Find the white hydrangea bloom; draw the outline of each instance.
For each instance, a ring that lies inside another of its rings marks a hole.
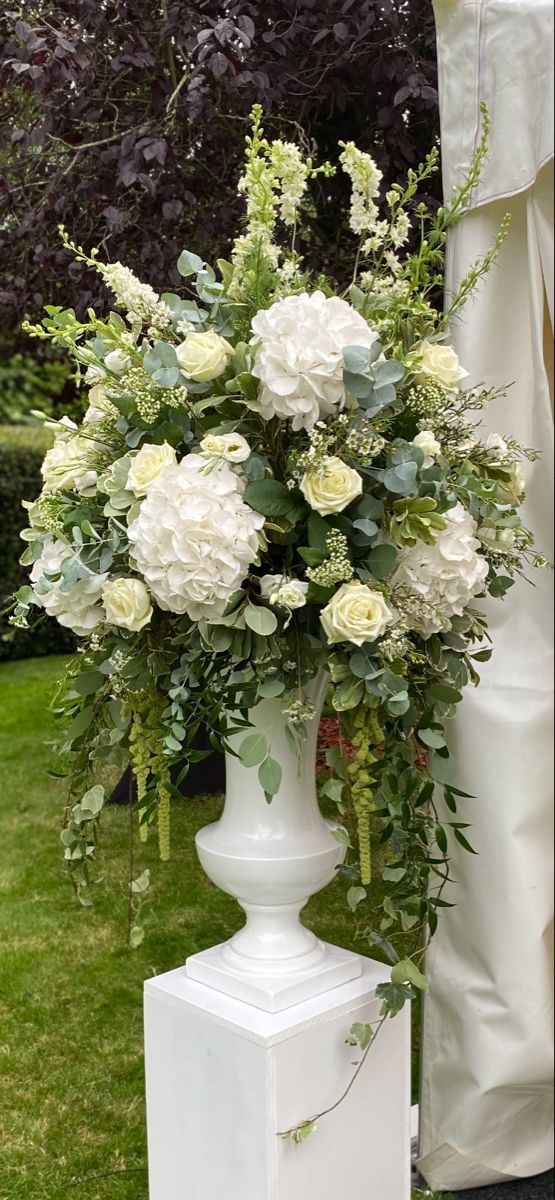
[[[260,398],[262,416],[266,421],[276,416],[283,419],[292,418],[292,429],[310,428],[321,418],[337,413],[350,402],[343,381],[343,349],[348,346],[371,347],[379,336],[351,305],[338,297],[325,297],[321,291],[288,297],[257,313],[252,322],[252,344],[256,346],[253,374],[263,383]]]
[[[375,228],[378,217],[378,208],[375,201],[378,196],[383,175],[370,155],[359,150],[353,142],[345,144],[340,159],[343,169],[351,178],[352,190],[350,224],[352,231],[358,235]]]
[[[476,536],[477,529],[476,522],[462,504],[458,503],[444,515],[448,521],[447,529],[442,530],[432,546],[421,541],[402,552],[391,583],[395,587],[401,587],[422,601],[423,608],[412,624],[426,638],[437,632],[450,630],[452,617],[462,614],[474,597],[481,593],[488,573],[488,563],[480,553],[480,542]]]
[[[226,461],[220,461],[207,473],[205,457],[191,453],[176,466],[170,466],[150,489],[138,516],[128,529],[133,559],[162,610],[187,614],[193,621],[222,615],[232,594],[239,588],[259,550],[259,531],[264,523],[264,517],[251,509],[241,497],[245,486]]]
[[[47,613],[56,618],[61,625],[81,636],[87,636],[105,617],[102,605],[102,595],[104,586],[108,577],[108,573],[96,574],[91,572],[85,578],[77,580],[69,591],[62,590],[63,579],[49,580],[44,576],[56,576],[60,571],[64,561],[75,556],[72,548],[60,540],[47,534],[40,557],[33,564],[30,574],[32,584],[36,585],[42,581],[38,591],[35,587],[35,602],[44,608]],[[46,585],[48,590],[42,591],[42,584]]]

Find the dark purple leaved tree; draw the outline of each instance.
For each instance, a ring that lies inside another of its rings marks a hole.
[[[212,0],[161,0],[161,5],[137,0],[32,0],[9,6],[0,17],[0,328],[13,344],[22,317],[36,316],[44,303],[61,303],[81,308],[104,301],[100,279],[69,259],[56,234],[60,221],[85,247],[100,246],[104,257],[125,261],[160,289],[178,281],[173,263],[185,245],[213,260],[226,252],[242,211],[235,190],[248,112],[255,100],[267,108],[269,129],[316,142],[322,157],[333,157],[338,139],[352,139],[375,152],[388,182],[398,179],[428,151],[437,134],[436,68],[433,11],[430,0]],[[342,179],[325,184],[329,205],[313,230],[317,254],[340,278],[345,266],[344,215],[347,197]]]

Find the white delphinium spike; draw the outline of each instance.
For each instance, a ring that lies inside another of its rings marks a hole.
[[[354,233],[360,235],[367,231],[371,232],[375,229],[378,216],[378,208],[375,202],[378,195],[383,176],[377,165],[370,155],[359,150],[353,142],[339,143],[344,147],[339,159],[345,172],[351,179],[352,189],[350,225]]]

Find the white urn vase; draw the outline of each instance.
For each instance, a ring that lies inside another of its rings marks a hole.
[[[209,878],[224,891],[237,899],[247,915],[246,924],[231,940],[187,959],[188,977],[266,1011],[277,1012],[360,976],[361,968],[359,956],[320,941],[301,922],[300,913],[310,897],[331,882],[345,855],[345,846],[333,835],[337,826],[321,817],[316,791],[316,753],[319,719],[327,687],[327,677],[322,672],[306,691],[316,710],[298,753],[286,738],[286,724],[279,699],[263,700],[248,714],[253,728],[266,736],[272,757],[280,763],[283,773],[280,790],[268,804],[255,767],[247,769],[236,755],[226,754],[226,801],[221,819],[198,832],[196,843],[200,861]],[[232,748],[237,750],[246,733],[242,732],[229,739]]]

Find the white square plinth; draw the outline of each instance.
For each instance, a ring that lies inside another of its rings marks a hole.
[[[357,1200],[410,1200],[410,1015],[408,1009],[384,1025],[347,1099],[332,1113],[319,1121],[316,1132],[299,1146],[277,1135],[335,1104],[352,1079],[361,1052],[345,1044],[353,1022],[376,1022],[380,1007],[374,988],[389,977],[386,967],[361,958],[362,976],[279,1013],[268,1013],[194,981],[181,968],[145,983],[145,1040],[150,1200]]]

